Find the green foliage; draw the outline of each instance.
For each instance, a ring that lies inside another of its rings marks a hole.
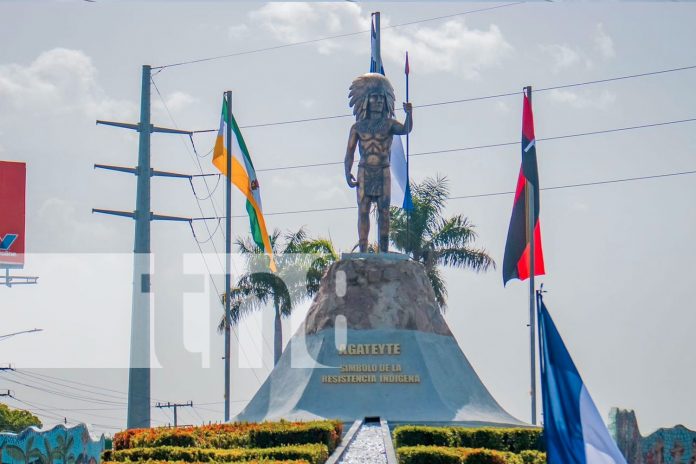
[[[30,426],[34,426],[41,428],[42,424],[38,417],[25,410],[17,409],[12,409],[5,405],[0,403],[0,431],[18,433]]]
[[[152,460],[157,461],[182,461],[188,463],[211,462],[245,462],[251,460],[271,459],[276,460],[304,460],[311,464],[322,464],[327,460],[329,455],[328,448],[322,444],[309,444],[305,445],[296,445],[268,448],[244,448],[226,449],[192,448],[165,446],[154,448],[134,448],[103,453],[103,460],[108,460],[120,462],[139,462]]]
[[[426,178],[423,182],[412,186],[413,210],[409,216],[402,208],[391,207],[390,238],[395,247],[415,260],[423,264],[434,291],[436,298],[441,309],[445,309],[447,292],[445,283],[438,266],[447,266],[472,269],[476,272],[486,271],[490,268],[495,268],[495,262],[487,253],[485,249],[473,247],[477,237],[475,227],[467,218],[460,214],[447,218],[442,216],[449,193],[448,181],[444,176],[436,178]]]
[[[454,434],[450,427],[405,426],[399,426],[393,432],[394,447],[398,448],[406,446],[416,446],[420,445],[427,446],[441,446],[443,447],[454,446]]]
[[[455,448],[439,447],[413,446],[415,447],[401,447],[397,449],[397,459],[400,464],[458,464],[462,462],[460,455]]]
[[[264,460],[259,460],[243,461],[247,464],[311,464],[305,460],[272,460],[262,459]],[[189,464],[184,461],[166,461],[149,460],[145,461],[140,461],[140,464]],[[116,461],[102,461],[102,464],[116,464]],[[219,463],[211,461],[207,464],[217,464]]]
[[[544,446],[541,429],[529,428],[497,428],[489,427],[481,428],[449,427],[403,426],[395,429],[393,434],[396,447],[424,445],[470,448],[482,448],[517,453],[528,450],[544,451]]]
[[[523,450],[519,454],[525,464],[546,464],[546,453],[540,451],[530,450]]]
[[[228,449],[237,448],[258,448],[319,443],[326,445],[331,453],[338,445],[342,435],[342,423],[338,421],[326,421],[292,422],[283,421],[279,422],[218,424],[198,427],[176,428],[131,429],[115,434],[113,441],[115,450],[122,450],[132,448],[148,448],[165,446]]]
[[[430,446],[417,446],[413,447],[402,447],[397,450],[397,456],[400,464],[525,464],[521,456],[513,453],[500,451],[476,448],[461,448]]]
[[[265,428],[256,429],[250,431],[250,441],[252,446],[258,448],[274,447],[279,446],[297,444],[321,443],[327,446],[330,453],[334,451],[341,441],[342,424],[335,422],[326,422],[292,427],[280,426],[273,429]]]

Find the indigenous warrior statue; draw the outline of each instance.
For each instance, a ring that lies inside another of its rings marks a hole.
[[[393,135],[405,135],[412,130],[412,103],[403,103],[406,114],[404,125],[394,119],[394,109],[395,95],[392,85],[383,75],[376,73],[369,73],[358,77],[353,82],[349,90],[350,105],[356,118],[356,123],[351,127],[344,161],[346,181],[351,188],[357,187],[359,250],[367,253],[369,229],[369,210],[373,202],[377,204],[378,220],[379,252],[388,252],[389,234],[391,181],[390,172],[390,155]],[[356,146],[359,148],[360,160],[358,164],[357,179],[351,174]]]

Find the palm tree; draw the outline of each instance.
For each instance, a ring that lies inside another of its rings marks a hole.
[[[395,247],[415,260],[423,264],[441,310],[445,311],[447,294],[446,285],[439,266],[448,266],[471,269],[477,272],[486,271],[490,268],[495,268],[495,262],[487,253],[485,249],[472,247],[477,237],[474,226],[467,218],[460,214],[445,218],[443,212],[449,191],[447,178],[438,176],[434,178],[426,178],[423,182],[412,186],[413,203],[414,207],[409,217],[403,209],[391,207],[390,238]]]
[[[300,253],[305,254],[308,260],[306,274],[306,287],[307,297],[312,297],[319,291],[321,279],[329,266],[341,258],[330,239],[322,238],[313,239],[309,238],[300,242],[298,248]]]
[[[44,447],[46,451],[45,456],[45,460],[42,464],[53,464],[56,459],[60,459],[61,455],[60,450],[51,446],[50,441],[47,436],[43,436]]]
[[[24,449],[16,445],[7,445],[6,450],[11,458],[15,462],[21,462],[25,464],[30,464],[37,461],[41,462],[45,462],[45,456],[40,450],[40,449],[34,446],[35,436],[31,435],[27,440]]]
[[[328,239],[310,239],[303,227],[297,231],[282,233],[278,230],[274,231],[270,238],[278,272],[273,274],[268,267],[268,262],[262,250],[250,239],[239,239],[235,242],[239,252],[247,256],[248,265],[251,270],[237,281],[230,294],[231,322],[236,323],[248,313],[263,308],[267,303],[272,303],[275,312],[274,335],[274,365],[279,361],[283,345],[282,318],[289,316],[295,306],[318,291],[320,279],[326,267],[336,260],[338,255]],[[227,326],[224,314],[218,326],[218,332],[223,332]]]
[[[67,430],[64,435],[58,435],[56,438],[57,443],[56,448],[57,457],[62,461],[62,464],[74,464],[75,460],[75,456],[71,452],[74,442],[74,437],[68,434]]]

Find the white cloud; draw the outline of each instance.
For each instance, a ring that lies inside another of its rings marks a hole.
[[[616,56],[613,40],[604,30],[603,24],[599,23],[596,28],[594,36],[594,40],[595,48],[604,59],[610,59]]]
[[[592,62],[580,51],[573,48],[565,44],[553,44],[549,45],[539,45],[542,52],[550,56],[552,60],[552,72],[557,73],[563,70],[584,62],[587,68],[592,67]]]
[[[424,73],[431,72],[453,71],[461,73],[465,78],[477,78],[483,69],[499,65],[503,57],[512,50],[512,46],[507,42],[496,25],[490,25],[487,30],[469,29],[462,20],[451,20],[436,28],[422,27],[400,31],[393,29],[383,35],[383,56],[399,64],[403,63],[405,50],[409,51],[411,70]]]
[[[497,101],[496,104],[496,108],[499,112],[504,113],[506,114],[511,112],[511,110],[510,106],[506,103],[502,101]]]
[[[382,29],[382,58],[403,67],[404,53],[407,49],[412,57],[412,69],[422,73],[449,71],[459,72],[468,78],[476,78],[484,68],[498,65],[502,57],[513,49],[497,26],[493,25],[483,30],[469,28],[462,20],[450,20],[436,27],[422,27],[413,25],[405,28],[388,28],[391,20],[383,15],[381,19]],[[306,41],[321,37],[370,30],[370,13],[365,11],[356,3],[299,3],[270,3],[249,14],[252,20],[279,40],[286,43]],[[347,51],[358,54],[369,53],[369,40],[366,33],[360,40],[338,39],[318,41],[316,45],[320,53],[328,54],[338,51]]]
[[[585,109],[590,108],[604,110],[608,108],[616,102],[616,95],[608,90],[604,90],[598,95],[592,95],[589,93],[585,93],[581,94],[576,92],[555,89],[550,92],[551,99],[559,103],[566,104],[578,109]]]
[[[305,108],[309,109],[314,107],[316,105],[317,101],[314,99],[302,99],[301,101],[300,99],[300,104]]]
[[[45,112],[58,113],[79,112],[90,118],[101,117],[112,117],[124,120],[135,115],[135,105],[129,102],[115,100],[107,97],[97,82],[97,71],[89,57],[81,51],[62,48],[56,48],[42,53],[28,67],[17,63],[0,65],[0,100],[16,109],[23,109],[39,107]]]
[[[238,25],[230,26],[228,29],[228,37],[231,39],[238,39],[247,35],[249,27],[245,24],[240,24]]]
[[[291,3],[269,3],[257,10],[250,12],[250,19],[258,24],[280,41],[288,43],[305,41],[324,36],[334,35],[344,32],[358,31],[368,29],[370,24],[369,15],[363,16],[361,7],[353,3],[318,3],[295,2]],[[345,46],[338,40],[317,41],[317,46],[320,53],[327,54]]]
[[[164,98],[167,108],[172,112],[177,112],[184,109],[193,103],[197,102],[198,99],[184,92],[176,91],[167,95]],[[153,101],[153,108],[158,111],[164,110],[161,100]]]

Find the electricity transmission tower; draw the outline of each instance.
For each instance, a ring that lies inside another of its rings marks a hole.
[[[129,129],[139,132],[138,164],[135,168],[96,164],[95,168],[134,174],[137,178],[136,207],[134,212],[99,209],[92,209],[93,212],[132,218],[135,222],[131,333],[127,424],[127,428],[150,428],[151,418],[150,329],[150,222],[154,220],[180,221],[189,222],[190,218],[154,214],[150,211],[151,203],[151,192],[150,181],[152,176],[191,178],[187,175],[153,170],[151,166],[151,133],[179,134],[191,136],[191,131],[158,127],[151,124],[151,66],[145,64],[142,69],[140,122],[136,124],[98,120],[97,124]]]

